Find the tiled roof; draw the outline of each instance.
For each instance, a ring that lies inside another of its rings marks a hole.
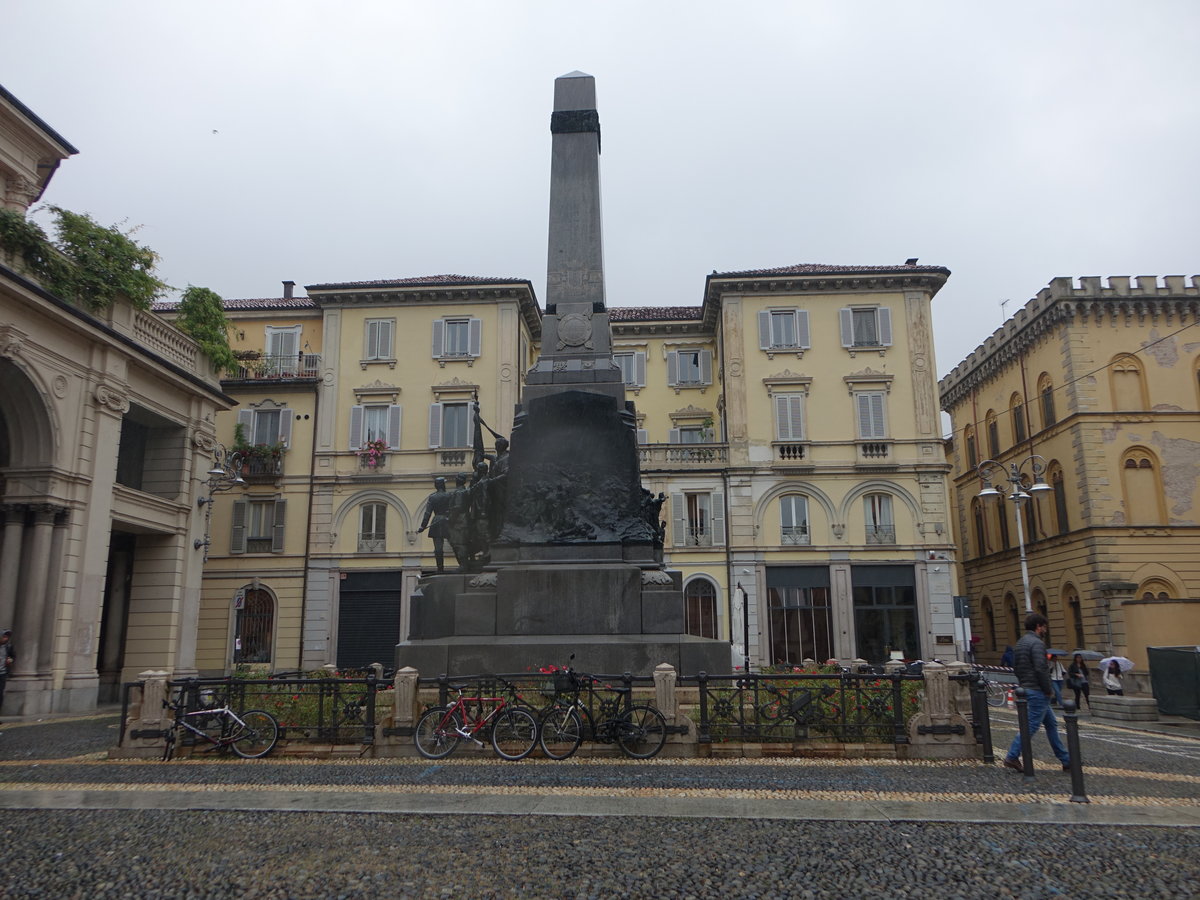
[[[224,299],[222,307],[226,310],[261,310],[284,309],[316,309],[316,303],[308,297],[294,297],[287,298]],[[170,312],[177,311],[179,305],[177,301],[154,303],[151,308],[153,312]]]
[[[765,269],[724,272],[714,271],[711,277],[761,277],[796,275],[821,275],[902,273],[950,274],[949,270],[941,266],[902,265],[882,266],[861,266],[818,264],[809,263]]]
[[[702,316],[702,308],[697,306],[687,306],[683,307],[608,307],[609,320],[612,322],[700,320]]]
[[[492,278],[451,274],[445,274],[388,280],[364,281],[307,285],[306,289],[310,291],[370,287],[440,286],[445,285],[475,285],[505,283],[528,283],[528,279],[508,277],[492,277]]]

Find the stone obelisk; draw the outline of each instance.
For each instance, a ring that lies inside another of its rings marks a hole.
[[[582,669],[610,673],[648,673],[665,660],[684,673],[729,671],[729,644],[686,634],[681,573],[664,569],[658,504],[641,485],[635,409],[625,399],[623,379],[612,357],[611,332],[605,304],[599,175],[600,134],[593,77],[575,71],[556,80],[551,121],[552,151],[547,286],[540,358],[527,374],[523,399],[515,414],[506,478],[506,507],[499,541],[491,545],[491,561],[482,572],[426,577],[412,599],[411,636],[397,647],[396,666],[412,665],[424,673],[520,672],[535,664],[563,663],[573,654]]]
[[[574,389],[607,394],[624,404],[624,386],[618,369],[613,365],[610,327],[605,301],[599,158],[601,139],[594,78],[578,71],[556,79],[551,120],[552,146],[546,301],[541,356],[526,378],[525,404],[549,394]]]

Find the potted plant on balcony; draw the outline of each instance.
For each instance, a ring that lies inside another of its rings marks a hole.
[[[376,468],[386,460],[386,452],[389,448],[385,440],[381,439],[375,439],[365,442],[359,455],[361,464],[365,467],[373,469]]]
[[[270,444],[264,443],[251,444],[245,439],[245,426],[239,423],[234,426],[233,450],[240,455],[243,463],[242,468],[242,475],[278,475],[281,471],[281,459],[287,447],[281,440]]]

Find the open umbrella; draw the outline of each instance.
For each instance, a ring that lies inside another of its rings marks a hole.
[[[1104,656],[1100,652],[1081,649],[1077,649],[1072,652],[1071,656],[1080,655],[1085,661],[1092,660],[1100,660]]]
[[[1046,652],[1048,656],[1065,656],[1066,652],[1063,650],[1052,648],[1048,648]]]
[[[1101,670],[1107,671],[1111,662],[1117,662],[1123,675],[1134,668],[1134,662],[1125,657],[1119,656],[1112,656],[1101,659],[1099,666]]]

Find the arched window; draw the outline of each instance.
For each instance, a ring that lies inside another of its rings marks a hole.
[[[698,578],[688,583],[685,591],[686,609],[686,633],[699,637],[713,639],[717,638],[716,597],[716,588],[712,582],[703,578]]]
[[[1041,406],[1043,428],[1049,428],[1057,422],[1055,408],[1054,387],[1049,375],[1043,372],[1038,381],[1038,390]]]
[[[1014,393],[1010,400],[1013,441],[1014,445],[1018,445],[1024,442],[1027,438],[1024,401],[1021,395]]]
[[[1053,497],[1055,516],[1055,530],[1057,534],[1066,534],[1069,529],[1069,523],[1066,492],[1062,467],[1053,461],[1049,467],[1049,475],[1048,482],[1053,489]]]
[[[1128,525],[1161,525],[1165,520],[1163,492],[1160,484],[1156,459],[1149,451],[1142,448],[1130,448],[1122,459],[1122,479]]]
[[[1009,620],[1009,634],[1011,642],[1015,644],[1022,634],[1022,615],[1018,608],[1017,601],[1011,593],[1006,595],[1005,600],[1005,605]]]
[[[1069,621],[1068,625],[1074,636],[1075,649],[1086,649],[1084,637],[1083,619],[1078,592],[1073,585],[1066,585],[1063,590],[1064,606],[1067,612]]]
[[[1146,581],[1139,589],[1138,593],[1141,599],[1149,601],[1163,601],[1170,600],[1175,594],[1174,587],[1161,578],[1153,578]]]
[[[989,598],[984,597],[981,603],[982,607],[984,620],[985,636],[987,643],[987,649],[990,651],[997,651],[997,638],[995,616],[992,604]]]
[[[358,540],[358,553],[382,553],[386,551],[386,516],[387,504],[380,502],[363,503],[360,509],[360,526]]]
[[[1045,618],[1049,623],[1050,618],[1046,599],[1044,594],[1040,588],[1035,588],[1032,594],[1031,600],[1034,610]],[[1047,646],[1054,646],[1050,636],[1051,630],[1048,624],[1046,633],[1043,639]]]
[[[986,414],[985,418],[988,449],[989,456],[994,459],[1000,455],[998,421],[995,412],[989,409]]]
[[[998,528],[999,542],[1001,550],[1008,549],[1010,545],[1009,529],[1007,508],[1009,501],[1003,497],[994,501],[995,513]]]
[[[972,425],[967,425],[964,429],[964,441],[967,466],[973,470],[979,462],[975,430]]]
[[[871,493],[864,496],[865,533],[865,540],[867,544],[896,544],[896,532],[891,495],[883,493]]]
[[[808,545],[810,541],[810,534],[807,497],[797,494],[786,494],[780,498],[781,530],[781,543],[787,545]]]
[[[274,602],[270,593],[262,588],[245,590],[235,602],[236,607],[233,662],[237,664],[244,663],[270,663],[272,658],[272,647]]]
[[[1148,408],[1144,379],[1141,363],[1136,357],[1124,353],[1112,362],[1109,369],[1113,407],[1114,411],[1141,411]]]
[[[1022,473],[1022,488],[1029,496],[1028,500],[1022,501],[1021,512],[1023,519],[1023,527],[1026,542],[1032,542],[1046,536],[1040,525],[1040,520],[1038,503],[1039,493],[1030,493],[1029,489],[1033,483],[1029,475]]]
[[[980,557],[986,555],[988,551],[986,536],[986,520],[982,501],[976,496],[971,502],[971,509],[974,525],[976,549],[975,556]]]

